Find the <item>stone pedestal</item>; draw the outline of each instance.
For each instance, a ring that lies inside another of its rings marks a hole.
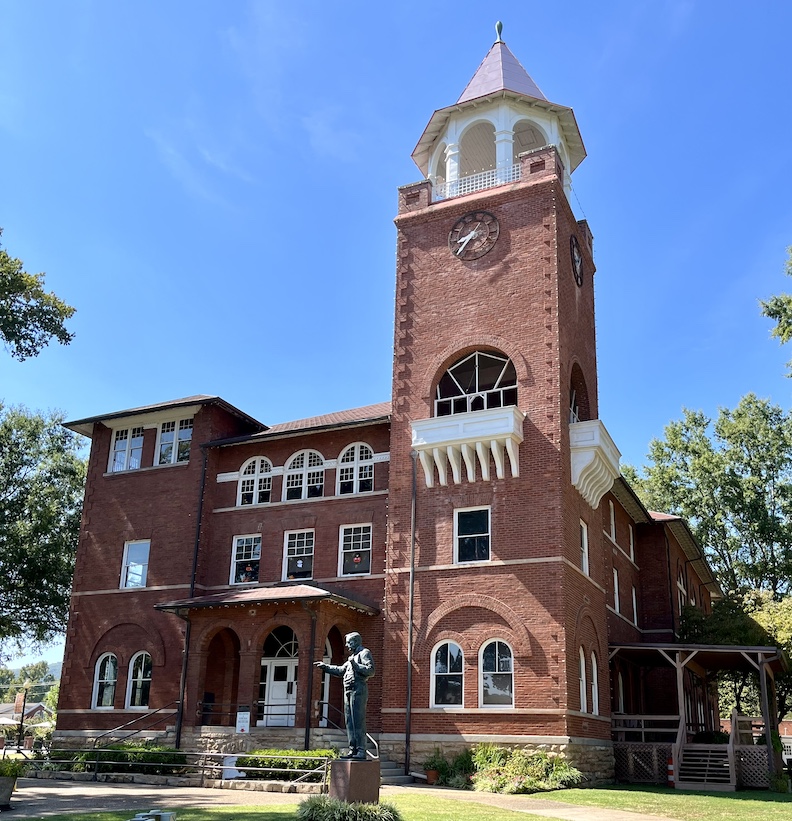
[[[352,803],[378,803],[380,783],[380,760],[368,760],[362,761],[341,759],[330,762],[330,773],[329,796]]]

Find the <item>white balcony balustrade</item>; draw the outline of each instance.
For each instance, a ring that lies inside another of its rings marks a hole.
[[[459,196],[521,180],[521,167],[520,162],[507,167],[492,169],[446,182],[436,184],[433,188],[433,200],[436,201]]]
[[[519,476],[519,445],[523,440],[523,422],[525,415],[515,406],[462,413],[412,422],[412,447],[418,453],[427,487],[434,487],[436,475],[440,485],[448,485],[449,474],[455,485],[463,481],[463,470],[468,482],[476,482],[477,466],[482,480],[490,481],[492,461],[498,479],[506,478],[507,470],[513,478]]]

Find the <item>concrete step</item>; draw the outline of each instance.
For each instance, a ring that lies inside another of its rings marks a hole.
[[[401,775],[397,776],[381,777],[381,785],[394,786],[402,786],[415,784],[415,782],[411,775]]]

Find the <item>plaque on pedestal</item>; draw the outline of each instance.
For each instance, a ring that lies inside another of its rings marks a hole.
[[[330,773],[329,796],[352,803],[378,803],[380,783],[380,760],[351,760],[339,759],[330,762]]]

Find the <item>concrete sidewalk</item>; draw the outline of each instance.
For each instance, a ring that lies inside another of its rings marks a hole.
[[[90,813],[128,811],[130,818],[140,810],[157,809],[177,811],[181,809],[230,806],[257,806],[297,804],[307,796],[299,794],[217,789],[47,780],[33,779],[19,779],[18,788],[12,797],[11,810],[2,816],[7,820],[42,818],[59,814],[74,814],[76,818],[83,818]],[[615,810],[576,806],[551,800],[470,792],[420,785],[400,787],[382,787],[381,797],[384,801],[399,795],[414,794],[460,801],[460,818],[475,815],[475,808],[470,804],[486,804],[534,816],[572,821],[669,821],[668,818]]]

